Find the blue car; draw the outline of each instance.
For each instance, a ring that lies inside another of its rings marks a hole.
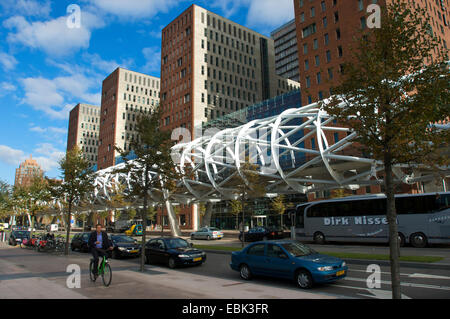
[[[307,246],[296,241],[286,240],[280,240],[276,241],[270,241],[256,242],[246,247],[241,251],[237,252],[233,252],[230,265],[233,270],[239,271],[241,277],[245,280],[249,280],[255,275],[283,278],[294,280],[299,287],[304,289],[308,289],[312,287],[314,283],[329,283],[346,277],[348,268],[345,262],[338,258],[320,254]]]

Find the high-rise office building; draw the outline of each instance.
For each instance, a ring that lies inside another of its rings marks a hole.
[[[393,0],[355,0],[351,1],[343,0],[294,0],[298,48],[300,81],[302,89],[302,101],[304,105],[320,100],[329,96],[331,83],[337,81],[343,64],[351,54],[350,46],[354,41],[354,37],[362,29],[367,28],[367,19],[371,13],[367,13],[367,6],[377,3],[382,7]],[[434,35],[440,39],[442,47],[447,49],[450,43],[449,16],[448,10],[449,0],[418,0],[414,1],[408,1],[410,4],[426,8],[431,20],[431,29]]]
[[[295,19],[278,28],[271,33],[271,37],[274,41],[275,51],[275,64],[276,74],[284,78],[299,82],[300,78],[299,73],[298,54],[297,37]]]
[[[127,151],[131,150],[130,143],[136,139],[138,135],[136,129],[139,115],[148,113],[159,104],[160,79],[155,77],[121,68],[118,68],[103,81],[100,120],[99,148],[98,149],[98,169],[101,170],[116,165],[116,158],[121,155],[115,149],[116,146]]]
[[[298,83],[284,79],[275,74],[275,57],[273,40],[256,32],[198,6],[192,5],[162,30],[161,67],[161,105],[163,109],[163,128],[169,130],[181,127],[188,128],[193,134],[193,138],[199,136],[202,125],[208,121],[247,107],[251,105],[299,87]]]
[[[69,118],[68,138],[67,143],[67,151],[71,150],[76,145],[82,152],[85,159],[89,161],[90,166],[94,167],[97,163],[98,155],[99,138],[100,128],[100,106],[97,106],[85,104],[78,104],[71,110]]]
[[[33,159],[31,155],[29,156],[31,157],[20,164],[19,168],[16,169],[14,187],[30,187],[33,182],[34,178],[43,178],[44,172],[38,163]]]

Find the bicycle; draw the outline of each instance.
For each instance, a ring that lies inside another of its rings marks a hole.
[[[102,277],[102,281],[105,287],[109,286],[112,280],[112,271],[108,260],[105,255],[104,257],[103,255],[102,261],[98,263],[98,275],[96,276],[100,276]],[[97,278],[94,274],[93,272],[94,264],[94,259],[92,258],[89,265],[90,281],[95,282]]]

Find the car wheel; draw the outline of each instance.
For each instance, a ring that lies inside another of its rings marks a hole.
[[[191,236],[191,240],[194,240],[195,238],[196,237],[192,234]]]
[[[117,251],[113,250],[112,253],[112,259],[119,259],[119,257]]]
[[[176,266],[175,259],[172,257],[170,257],[168,261],[168,264],[169,268],[173,269],[177,267]]]
[[[240,267],[240,277],[245,280],[251,280],[252,276],[250,269],[247,264],[242,264]]]
[[[74,245],[71,245],[71,251],[75,251],[75,249]]]
[[[320,232],[316,232],[313,237],[314,242],[317,244],[323,245],[325,242],[325,238],[324,234]]]
[[[295,277],[296,283],[300,288],[305,289],[310,289],[313,285],[313,279],[310,273],[306,270],[298,270]]]
[[[421,233],[415,233],[410,236],[410,242],[413,247],[418,248],[425,248],[428,244],[427,238],[425,234]]]

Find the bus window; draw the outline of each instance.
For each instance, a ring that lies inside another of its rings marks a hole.
[[[301,206],[297,208],[295,222],[295,227],[298,228],[304,228],[304,212],[306,205],[305,206]]]
[[[444,210],[450,208],[450,194],[437,194],[435,197],[435,209],[438,211]]]

